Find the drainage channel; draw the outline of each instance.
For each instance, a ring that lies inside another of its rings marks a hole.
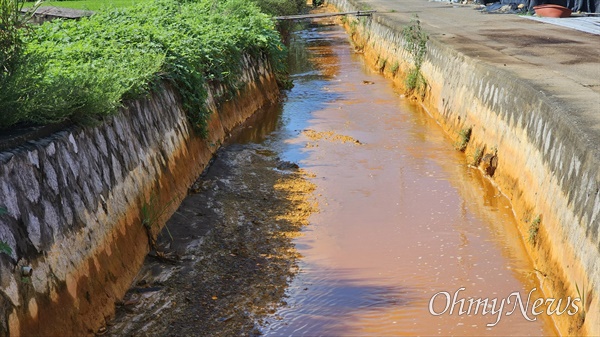
[[[549,316],[523,314],[515,294],[519,293],[525,307],[527,300],[544,296],[538,292],[540,280],[526,253],[508,200],[477,171],[466,167],[464,156],[428,115],[394,90],[391,82],[366,67],[340,26],[324,22],[304,25],[291,35],[290,64],[295,85],[280,104],[261,111],[259,120],[241,129],[233,144],[225,147],[170,221],[157,242],[161,250],[150,255],[127,296],[119,303],[117,317],[107,326],[110,335],[258,335],[273,336],[494,335],[557,335]],[[469,308],[469,299],[480,301]]]
[[[556,335],[554,325],[548,316],[523,315],[518,305],[515,311],[516,291],[520,294],[524,306],[531,291],[539,286],[539,279],[524,249],[509,202],[477,171],[467,167],[464,155],[455,150],[451,141],[427,114],[395,92],[391,82],[367,68],[349,44],[345,32],[337,25],[309,26],[293,34],[291,51],[295,85],[284,104],[278,129],[264,141],[286,160],[298,162],[301,167],[315,174],[316,194],[320,209],[295,243],[301,256],[300,271],[288,287],[286,303],[270,318],[262,331],[266,336],[367,335]],[[476,313],[474,305],[469,311],[467,298],[491,301]],[[511,301],[496,315],[490,309],[500,310],[500,303],[507,298]],[[544,295],[534,291],[531,300]],[[498,304],[494,309],[490,303],[494,298]]]

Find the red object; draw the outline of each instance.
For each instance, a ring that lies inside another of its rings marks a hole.
[[[569,8],[563,6],[552,4],[545,4],[541,5],[535,6],[533,8],[537,16],[544,17],[548,17],[561,18],[570,17],[572,12]]]

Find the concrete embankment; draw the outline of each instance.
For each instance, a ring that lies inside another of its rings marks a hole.
[[[166,84],[147,97],[129,103],[117,114],[96,127],[75,127],[0,153],[0,204],[7,212],[0,217],[0,239],[10,247],[10,254],[0,254],[0,335],[30,335],[59,336],[92,334],[113,315],[115,302],[124,295],[147,254],[149,241],[143,220],[155,235],[186,195],[189,187],[203,170],[230,130],[254,113],[259,107],[277,98],[279,91],[274,75],[267,61],[244,57],[241,79],[245,85],[232,100],[224,101],[225,87],[209,87],[208,105],[212,112],[208,124],[208,136],[205,140],[197,135],[188,122],[177,93]]]
[[[349,19],[346,25],[358,50],[364,52],[367,60],[404,88],[406,77],[415,66],[415,53],[407,49],[409,42],[405,26],[423,30],[428,36],[425,52],[419,71],[427,84],[422,91],[415,90],[416,98],[466,153],[466,163],[478,165],[511,201],[519,224],[519,231],[535,264],[546,298],[586,297],[577,315],[552,315],[561,334],[600,335],[600,240],[598,233],[600,222],[600,118],[597,114],[600,110],[600,68],[598,62],[597,36],[532,22],[517,17],[484,15],[464,7],[414,0],[392,3],[383,1],[329,0],[340,11],[374,9],[379,11],[371,18]],[[419,24],[413,19],[417,13]]]

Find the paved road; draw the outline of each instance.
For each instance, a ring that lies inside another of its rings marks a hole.
[[[596,35],[600,35],[600,17],[580,17],[558,18],[554,18],[531,16],[521,16],[524,18],[559,26],[565,27]]]
[[[475,10],[473,6],[421,0],[359,0],[368,7],[379,11],[376,15],[384,15],[398,23],[399,27],[406,25],[415,14],[419,16],[423,27],[433,38],[452,46],[457,50],[469,56],[495,66],[500,67],[527,81],[536,88],[548,95],[550,100],[554,101],[578,127],[592,144],[600,144],[600,35],[591,34],[569,28],[536,21],[512,14],[486,14]]]

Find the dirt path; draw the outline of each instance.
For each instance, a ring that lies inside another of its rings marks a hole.
[[[259,335],[256,325],[266,315],[275,311],[275,307],[283,301],[288,280],[297,272],[297,253],[292,242],[317,206],[310,198],[315,185],[307,181],[308,174],[292,163],[279,161],[275,154],[256,145],[233,145],[219,152],[215,161],[194,187],[158,238],[159,253],[151,252],[131,289],[118,305],[116,318],[101,333],[117,336],[212,336]]]

